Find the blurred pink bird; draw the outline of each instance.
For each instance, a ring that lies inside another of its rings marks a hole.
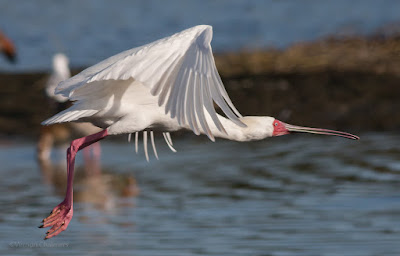
[[[16,52],[15,47],[11,40],[8,38],[7,38],[5,34],[3,34],[0,30],[0,50],[6,57],[10,62],[15,62],[16,56]]]

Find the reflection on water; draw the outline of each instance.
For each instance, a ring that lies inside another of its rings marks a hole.
[[[85,162],[83,166],[78,166],[75,171],[74,184],[74,202],[81,202],[88,203],[94,206],[98,209],[111,210],[115,207],[115,197],[122,197],[137,196],[139,192],[139,189],[132,175],[114,175],[111,173],[104,173],[102,170],[97,158],[85,157]],[[53,185],[58,196],[64,198],[67,184],[66,171],[66,164],[56,163],[58,164],[53,164],[50,159],[41,159],[38,160],[43,180],[44,183]]]
[[[0,147],[1,174],[0,187],[0,202],[2,206],[0,213],[0,254],[31,255],[53,254],[68,255],[81,252],[94,255],[115,253],[119,255],[344,255],[399,255],[400,251],[400,156],[399,135],[388,134],[361,134],[361,140],[356,142],[343,139],[308,135],[293,135],[251,143],[239,143],[221,140],[213,143],[195,136],[174,140],[178,153],[174,154],[159,141],[159,161],[146,162],[143,155],[135,156],[132,144],[104,140],[101,173],[86,171],[82,160],[78,161],[74,186],[75,190],[74,218],[66,231],[45,243],[68,243],[68,248],[51,248],[43,246],[36,248],[10,248],[9,243],[15,241],[31,243],[43,241],[43,230],[35,227],[64,196],[65,169],[53,166],[43,168],[41,172],[34,160],[34,144],[17,143]],[[135,179],[140,187],[140,194],[135,198]]]

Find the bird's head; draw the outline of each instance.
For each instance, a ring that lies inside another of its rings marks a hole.
[[[337,136],[349,139],[358,140],[359,138],[358,136],[348,133],[339,131],[324,129],[318,128],[314,128],[298,126],[285,123],[276,119],[275,118],[272,122],[273,132],[272,131],[272,136],[279,136],[288,134],[296,132],[309,133],[325,135],[330,135]]]
[[[53,56],[53,69],[54,71],[64,73],[68,71],[69,73],[69,69],[68,67],[69,63],[69,59],[68,58],[65,54],[59,53],[58,53]]]

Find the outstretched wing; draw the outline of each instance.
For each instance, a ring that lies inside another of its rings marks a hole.
[[[214,140],[205,116],[207,111],[215,125],[220,131],[225,131],[217,116],[213,103],[214,102],[218,105],[228,118],[240,126],[246,126],[239,120],[241,116],[232,103],[224,87],[215,65],[211,46],[212,26],[200,25],[146,45],[126,51],[105,60],[83,71],[79,74],[59,84],[55,91],[73,100],[75,90],[84,86],[95,86],[95,81],[114,80],[125,80],[133,78],[148,87],[153,95],[158,96],[158,102],[160,106],[164,105],[166,114],[170,113],[171,118],[176,118],[180,124],[188,124],[196,134],[200,134],[200,127],[210,139]],[[75,99],[79,100],[78,94]]]

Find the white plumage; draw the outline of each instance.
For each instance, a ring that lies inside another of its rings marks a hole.
[[[63,81],[69,78],[70,78],[71,75],[69,67],[69,61],[66,55],[61,53],[58,53],[53,56],[52,67],[53,67],[53,71],[46,84],[46,93],[48,97],[56,101],[57,102],[66,102],[68,99],[68,97],[63,96],[59,94],[55,95],[55,90],[58,84]]]
[[[51,238],[67,228],[73,214],[73,178],[75,157],[78,151],[110,135],[126,133],[135,133],[135,147],[138,152],[139,132],[143,132],[143,141],[146,158],[148,160],[148,133],[156,157],[158,157],[154,141],[154,131],[162,132],[167,145],[175,152],[169,132],[181,129],[190,129],[196,134],[204,133],[212,140],[217,137],[240,141],[260,140],[268,137],[284,135],[292,132],[304,132],[339,136],[351,139],[359,139],[355,135],[336,131],[296,126],[283,123],[272,117],[242,117],[233,105],[226,92],[216,68],[211,48],[212,28],[206,25],[200,25],[146,45],[123,52],[105,60],[83,71],[79,74],[59,84],[55,92],[75,101],[73,106],[43,122],[45,124],[74,121],[90,122],[105,130],[73,141],[67,152],[68,174],[67,192],[64,201],[54,208],[50,216],[44,219],[42,227],[52,227],[47,233],[46,238]],[[217,114],[214,108],[215,102],[228,118]]]
[[[240,114],[233,105],[226,92],[216,68],[210,43],[212,38],[212,26],[200,25],[146,45],[123,52],[107,59],[83,71],[79,74],[59,84],[55,92],[64,96],[75,102],[74,106],[43,122],[45,124],[74,121],[89,121],[102,128],[108,128],[109,134],[130,133],[153,128],[164,132],[173,131],[185,126],[193,130],[195,134],[205,133],[210,139],[214,141],[214,135],[210,128],[210,119],[219,131],[226,132],[213,106],[213,101],[217,104],[229,119],[241,127],[246,126],[239,120]],[[162,112],[169,114],[171,121],[166,123]],[[155,113],[161,117],[154,118]],[[158,127],[161,122],[163,127]]]

